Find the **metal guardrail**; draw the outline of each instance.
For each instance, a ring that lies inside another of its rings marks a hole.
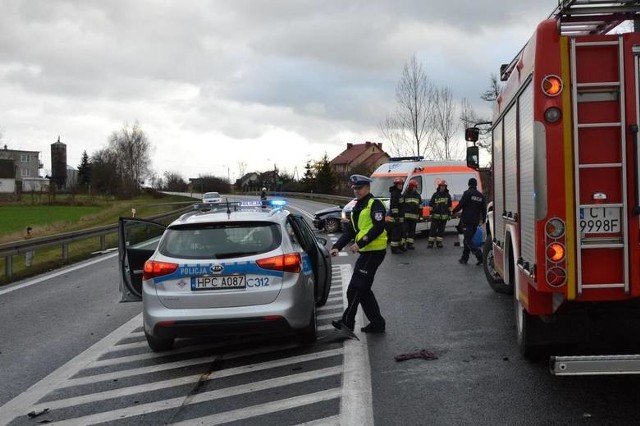
[[[56,246],[62,246],[62,258],[66,261],[69,257],[69,244],[75,242],[96,237],[100,237],[100,251],[106,251],[106,239],[107,235],[117,232],[118,228],[117,222],[116,224],[97,227],[45,237],[33,238],[28,240],[5,243],[0,245],[0,258],[4,257],[5,263],[5,276],[10,278],[13,273],[13,256],[22,255],[34,250]],[[160,220],[181,214],[191,210],[191,204],[187,207],[171,211],[145,218],[151,220]]]
[[[58,246],[62,247],[62,260],[69,260],[69,245],[71,243],[96,237],[100,237],[100,251],[106,251],[106,239],[107,235],[117,232],[118,224],[113,224],[50,236],[34,238],[26,240],[5,243],[0,245],[0,258],[4,258],[5,262],[5,276],[10,278],[13,274],[13,256],[24,255],[28,252],[40,249]],[[333,202],[340,202],[344,200],[345,204],[353,199],[352,197],[312,193],[284,192],[274,192],[269,192],[268,196],[292,197]],[[159,220],[184,213],[192,209],[191,203],[188,207],[144,218],[151,220]],[[243,196],[246,194],[233,194],[236,196]]]
[[[285,192],[278,192],[274,191],[268,193],[268,196],[273,196],[292,197],[326,201],[334,202],[339,201],[344,201],[345,204],[354,199],[353,195],[351,197],[335,195],[311,193]]]

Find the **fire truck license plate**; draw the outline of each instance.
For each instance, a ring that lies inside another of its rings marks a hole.
[[[193,291],[202,290],[232,289],[246,288],[246,280],[245,275],[230,275],[228,276],[206,276],[194,277],[192,278],[191,287]]]
[[[620,208],[614,207],[590,207],[588,208],[580,208],[580,228],[582,233],[590,234],[620,233]]]

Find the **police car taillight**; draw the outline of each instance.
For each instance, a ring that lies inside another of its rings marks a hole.
[[[153,278],[170,274],[176,271],[179,265],[174,263],[154,261],[150,260],[145,262],[143,270],[143,280],[147,280]]]
[[[265,269],[274,270],[297,273],[301,271],[301,258],[299,253],[291,253],[257,260],[256,262],[258,266]]]

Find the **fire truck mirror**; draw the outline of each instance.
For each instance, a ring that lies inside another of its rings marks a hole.
[[[475,127],[471,127],[473,128],[466,128],[465,131],[465,140],[469,142],[477,142],[479,138],[479,128]]]
[[[474,169],[478,169],[479,167],[479,147],[474,145],[475,146],[471,146],[467,147],[466,160],[468,168],[469,167]]]

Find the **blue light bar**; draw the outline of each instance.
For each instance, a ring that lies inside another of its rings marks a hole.
[[[270,203],[272,206],[277,207],[286,206],[287,204],[286,200],[271,200]]]

